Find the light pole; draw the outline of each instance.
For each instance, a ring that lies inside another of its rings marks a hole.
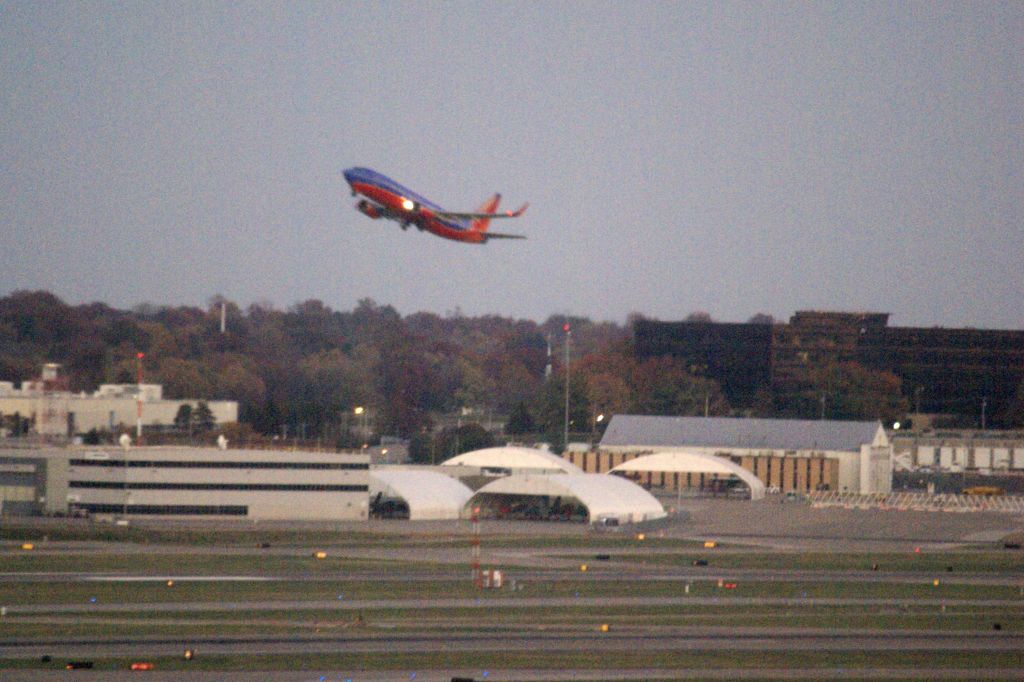
[[[596,415],[594,419],[593,426],[592,440],[596,443],[597,439],[597,433],[599,426],[603,421],[606,416],[602,413]]]
[[[123,451],[123,487],[124,493],[122,513],[123,517],[127,517],[129,490],[129,450],[131,442],[130,436],[126,433],[122,433],[119,439],[119,443]]]
[[[357,422],[361,421],[360,431],[363,441],[362,447],[364,450],[367,446],[366,440],[365,417],[365,408],[362,406],[356,406],[354,409],[354,413],[358,419]]]
[[[137,443],[141,444],[142,438],[142,402],[143,398],[142,393],[142,361],[144,357],[144,352],[137,352],[137,428],[136,439]]]
[[[569,412],[570,368],[570,353],[571,331],[570,325],[566,323],[563,328],[566,336],[565,341],[565,401],[564,424],[564,430],[563,451],[567,450],[568,446]]]

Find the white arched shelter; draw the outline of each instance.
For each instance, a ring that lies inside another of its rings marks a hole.
[[[464,453],[443,462],[441,466],[472,466],[484,468],[502,468],[514,471],[518,469],[572,473],[582,473],[581,469],[567,460],[550,452],[532,448],[507,446],[482,449]]]
[[[609,473],[622,472],[636,473],[641,472],[690,473],[717,474],[723,476],[735,476],[749,487],[751,494],[751,500],[763,499],[765,495],[765,486],[753,473],[728,460],[708,454],[680,451],[666,451],[631,459],[613,468]]]
[[[656,498],[639,486],[624,478],[602,474],[573,473],[544,475],[530,474],[516,474],[496,480],[479,489],[470,501],[471,506],[479,505],[492,510],[515,499],[534,498],[546,505],[553,504],[551,500],[559,500],[563,503],[577,502],[585,508],[590,523],[598,523],[613,520],[618,523],[633,523],[666,517],[666,513]]]
[[[371,469],[370,474],[371,488],[375,488],[389,497],[403,498],[409,508],[409,520],[427,520],[458,519],[467,502],[473,495],[473,491],[461,482],[446,475],[431,471],[404,469]]]

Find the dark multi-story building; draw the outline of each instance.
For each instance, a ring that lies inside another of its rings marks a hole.
[[[670,355],[684,359],[695,373],[718,381],[733,407],[749,407],[759,386],[768,386],[777,399],[803,390],[811,383],[811,373],[832,363],[855,362],[871,370],[890,372],[900,378],[903,393],[914,412],[986,416],[991,425],[1003,414],[1024,378],[1024,331],[1000,330],[889,327],[887,313],[852,313],[799,311],[785,324],[638,321],[634,327],[636,353],[639,358]]]
[[[772,324],[693,322],[662,322],[639,319],[634,325],[635,353],[641,359],[667,355],[683,359],[692,374],[712,378],[718,382],[732,405],[750,405],[758,388],[769,386],[771,379]]]

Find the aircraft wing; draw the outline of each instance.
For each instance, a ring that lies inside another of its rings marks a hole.
[[[459,212],[439,211],[434,212],[433,215],[439,218],[446,219],[481,219],[504,218],[515,218],[520,216],[527,208],[529,204],[525,204],[514,212],[510,211],[506,212],[494,213]]]
[[[526,239],[526,235],[510,234],[503,233],[485,232],[485,241],[491,239]]]

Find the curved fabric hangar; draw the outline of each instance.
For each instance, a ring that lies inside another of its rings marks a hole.
[[[581,469],[567,460],[550,452],[532,448],[507,446],[487,448],[464,453],[443,462],[440,466],[466,466],[492,470],[506,470],[502,473],[511,473],[517,470],[528,470],[536,472],[557,472],[578,474],[583,473]]]
[[[430,471],[405,469],[383,470],[370,470],[370,516],[380,518],[406,518],[410,520],[435,520],[458,519],[474,491],[462,483],[446,475]]]
[[[566,473],[562,474],[516,474],[496,480],[479,489],[468,504],[473,507],[479,507],[482,516],[492,518],[547,520],[571,520],[593,523],[616,524],[635,523],[665,517],[666,513],[656,498],[633,482],[621,477],[602,474]]]
[[[686,474],[695,473],[730,478],[734,477],[746,485],[750,492],[751,500],[763,499],[766,491],[765,485],[753,473],[730,461],[713,455],[680,451],[668,451],[637,457],[612,468],[608,473],[644,473],[649,472]]]

